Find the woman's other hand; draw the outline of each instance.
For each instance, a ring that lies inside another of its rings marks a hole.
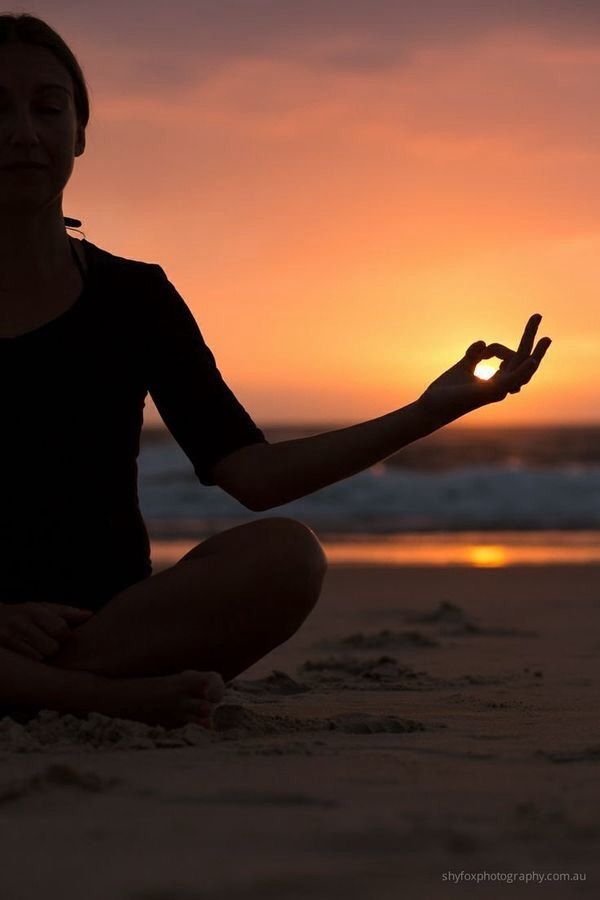
[[[38,603],[32,602],[16,604],[0,604],[0,646],[36,660],[40,661],[58,651],[62,643],[67,640],[71,632],[69,625],[81,625],[93,615],[93,611],[47,602]]]
[[[541,338],[533,350],[533,344],[542,316],[536,313],[528,321],[516,352],[498,343],[487,344],[482,340],[471,345],[462,359],[433,382],[421,396],[418,403],[427,413],[439,419],[444,424],[482,406],[505,399],[508,393],[518,393],[531,379],[552,341],[547,337]],[[503,360],[499,368],[488,380],[480,379],[473,372],[480,361],[495,356]]]

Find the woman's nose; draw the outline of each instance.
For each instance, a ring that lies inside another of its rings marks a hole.
[[[3,122],[5,133],[9,134],[13,142],[22,143],[38,143],[36,119],[29,109],[20,109],[10,114],[0,117],[0,122]]]

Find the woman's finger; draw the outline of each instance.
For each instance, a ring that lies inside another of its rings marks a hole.
[[[526,360],[531,354],[536,333],[542,318],[541,314],[535,314],[529,318],[526,325],[520,342],[513,361],[516,364]]]
[[[546,352],[552,341],[549,337],[544,337],[539,340],[536,346],[531,355],[540,362],[544,356]]]
[[[492,357],[496,357],[506,361],[510,360],[515,355],[515,351],[499,343],[492,343],[487,346],[484,358],[488,359]]]
[[[524,362],[530,357],[536,333],[542,318],[540,314],[536,314],[528,320],[525,328],[517,352],[513,351],[499,343],[488,345],[488,351],[493,350],[493,355],[497,356],[505,361],[502,368],[506,373],[516,371],[517,367]]]
[[[12,638],[3,645],[8,649],[21,655],[39,661],[43,661],[43,655],[24,641]]]
[[[517,352],[498,342],[495,342],[487,345],[483,358],[488,359],[493,357],[497,357],[503,361],[500,368],[506,368],[505,364],[515,357]],[[541,361],[552,341],[549,337],[544,337],[539,340],[531,355],[539,361]]]
[[[13,632],[18,640],[23,640],[33,647],[36,651],[44,656],[56,653],[60,647],[59,643],[32,622],[21,620],[13,630]]]
[[[35,625],[53,638],[60,641],[66,638],[72,630],[63,617],[54,610],[43,608],[40,606],[32,609],[31,618]]]
[[[515,387],[510,390],[511,393],[516,393],[520,391],[521,387],[528,383],[532,378],[539,366],[539,362],[538,365],[533,366],[530,373],[520,380],[519,384]],[[535,362],[537,358],[532,355],[527,362],[531,361]]]
[[[94,614],[91,610],[73,607],[66,605],[56,605],[56,612],[62,616],[68,622],[72,621],[78,623],[82,622]]]
[[[548,348],[552,342],[550,338],[546,337],[539,340],[530,357],[526,362],[532,361],[537,363],[537,365],[533,366],[531,372],[519,382],[519,384],[509,389],[509,393],[518,393],[523,385],[527,384],[531,379],[535,373]]]
[[[458,362],[466,363],[468,367],[473,367],[486,356],[486,346],[485,341],[480,340],[471,344],[466,351],[462,361]]]
[[[511,393],[515,393],[523,384],[530,380],[540,364],[533,357],[529,357],[515,368],[509,371],[505,369],[501,374],[499,370],[494,376],[488,380],[491,382],[495,379],[495,383],[498,387]]]

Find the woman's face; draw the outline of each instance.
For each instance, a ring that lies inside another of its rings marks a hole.
[[[0,45],[0,214],[14,210],[24,212],[47,206],[60,197],[73,169],[74,157],[82,154],[85,147],[85,131],[77,123],[72,80],[68,71],[50,51],[44,48],[21,43]],[[5,168],[9,164],[20,161],[30,161],[42,164],[44,168],[18,170]]]

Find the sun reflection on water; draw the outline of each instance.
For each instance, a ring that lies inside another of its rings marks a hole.
[[[478,567],[499,567],[507,565],[507,552],[502,546],[492,545],[477,545],[467,548],[467,556],[472,565]]]

